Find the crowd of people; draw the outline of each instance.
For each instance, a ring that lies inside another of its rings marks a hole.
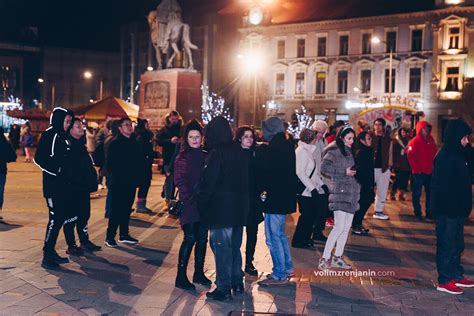
[[[112,248],[117,247],[117,230],[120,243],[132,245],[140,242],[131,236],[129,229],[130,216],[135,201],[137,212],[154,213],[145,206],[151,182],[153,160],[160,155],[154,151],[154,145],[162,146],[163,172],[166,178],[162,194],[168,205],[177,198],[183,204],[183,211],[179,219],[183,234],[177,265],[176,287],[193,291],[196,283],[211,287],[212,282],[204,273],[208,236],[216,267],[216,288],[206,294],[211,299],[225,301],[244,292],[243,275],[258,276],[254,261],[259,223],[264,222],[266,242],[273,262],[272,272],[257,283],[262,286],[284,286],[295,272],[290,247],[314,250],[316,241],[324,243],[324,251],[318,265],[320,269],[352,269],[343,252],[350,233],[367,236],[369,229],[362,224],[368,209],[374,204],[373,219],[390,220],[385,210],[386,199],[406,201],[405,192],[412,190],[413,215],[419,220],[424,220],[420,199],[422,188],[426,193],[425,219],[436,219],[438,290],[454,294],[462,293],[461,287],[474,287],[474,282],[464,278],[460,259],[464,244],[463,221],[470,214],[472,202],[471,179],[466,155],[471,129],[461,120],[452,120],[446,129],[443,145],[439,152],[431,133],[431,126],[425,121],[418,122],[413,132],[402,126],[392,134],[383,118],[376,119],[371,126],[360,124],[357,130],[341,121],[329,127],[325,121],[317,120],[312,126],[301,131],[297,143],[288,133],[283,121],[277,117],[271,117],[262,122],[261,133],[249,126],[241,126],[233,132],[227,120],[216,116],[205,128],[195,119],[184,125],[178,112],[172,111],[166,117],[165,126],[154,135],[146,120],[139,120],[134,128],[129,118],[108,121],[96,134],[86,129],[70,110],[55,108],[51,117],[51,125],[41,136],[34,161],[43,170],[43,191],[49,211],[49,216],[44,245],[42,266],[47,269],[57,269],[69,259],[56,253],[55,246],[60,230],[63,225],[68,255],[81,255],[86,251],[97,251],[102,248],[89,240],[87,223],[90,216],[90,193],[97,191],[101,185],[108,187],[105,210],[108,223],[105,245]],[[285,230],[286,216],[298,210],[300,214],[290,245]],[[194,247],[194,271],[192,282],[187,278],[187,266]],[[0,174],[6,169],[6,162],[15,160],[15,156],[1,157]],[[246,233],[245,264],[241,255],[244,227]],[[326,226],[334,226],[327,237],[323,232]],[[79,247],[74,236],[74,228],[78,233]]]

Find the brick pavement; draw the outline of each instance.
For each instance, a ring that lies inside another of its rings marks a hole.
[[[216,303],[205,300],[206,288],[199,286],[194,294],[174,288],[178,250],[182,236],[177,221],[162,211],[163,203],[160,197],[162,177],[156,174],[151,188],[149,204],[159,213],[153,216],[134,214],[131,223],[131,234],[141,241],[136,247],[121,246],[116,249],[106,249],[93,255],[79,258],[75,257],[58,272],[46,271],[40,267],[42,242],[47,218],[47,210],[41,194],[40,173],[33,164],[17,163],[11,165],[7,183],[4,215],[9,225],[0,224],[0,315],[160,315],[225,315],[233,311],[266,312],[286,314],[333,315],[341,314],[382,315],[472,315],[474,310],[474,289],[468,290],[462,296],[452,296],[435,291],[433,285],[436,278],[434,225],[430,222],[418,222],[410,214],[410,202],[387,202],[388,213],[391,217],[391,221],[366,220],[372,234],[366,237],[351,235],[345,253],[357,269],[368,268],[401,273],[404,268],[413,275],[400,275],[388,278],[318,276],[314,273],[324,245],[319,243],[316,251],[291,249],[297,271],[289,286],[277,288],[260,288],[256,283],[257,278],[246,278],[246,294],[230,303]],[[101,197],[92,200],[92,216],[89,228],[93,242],[103,245],[106,223],[103,217],[104,191],[99,191]],[[466,248],[463,258],[466,275],[474,277],[474,226],[472,220],[466,227]],[[271,259],[264,242],[263,226],[260,228],[255,264],[262,276],[271,271]],[[209,250],[206,263],[206,274],[213,279],[215,272],[212,254]],[[287,220],[287,233],[291,237],[297,218],[296,214]],[[57,250],[63,254],[66,248],[61,232]],[[189,276],[194,265],[190,262]]]

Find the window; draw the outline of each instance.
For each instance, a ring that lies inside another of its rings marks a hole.
[[[285,90],[285,75],[282,73],[280,73],[276,75],[276,79],[275,92],[276,95],[283,95]]]
[[[385,69],[385,78],[384,83],[385,81],[385,87],[384,89],[385,93],[389,93],[389,86],[390,86],[389,81],[390,76],[389,69]],[[392,69],[392,74],[391,87],[391,91],[390,91],[392,94],[395,90],[395,84],[396,80],[395,79],[396,73],[395,69]]]
[[[316,75],[316,94],[325,94],[326,73],[327,72],[317,72]]]
[[[277,44],[277,57],[278,59],[282,59],[285,58],[285,40],[279,40]]]
[[[411,68],[409,71],[409,92],[412,93],[419,93],[421,90],[421,68]]]
[[[369,33],[365,33],[363,34],[362,35],[362,54],[370,54],[371,52],[371,34]]]
[[[348,55],[348,51],[349,37],[348,35],[341,35],[339,38],[339,55],[344,56],[344,55]]]
[[[295,94],[299,95],[303,95],[305,91],[304,90],[305,73],[297,73],[296,76],[295,90]]]
[[[411,50],[414,51],[422,51],[422,44],[423,34],[423,30],[419,29],[415,30],[412,30],[412,37]]]
[[[342,71],[338,71],[338,94],[347,94],[348,82],[348,71],[344,71],[346,70]]]
[[[396,42],[397,32],[395,31],[391,31],[386,33],[386,52],[388,53],[392,51],[393,52],[397,51],[396,50]]]
[[[459,49],[460,47],[460,42],[459,44],[460,38],[460,28],[458,27],[451,27],[449,30],[449,49]]]
[[[336,114],[336,121],[341,121],[348,122],[349,120],[349,114]]]
[[[297,42],[297,58],[301,58],[305,57],[305,39],[298,39]]]
[[[364,93],[370,93],[371,83],[371,70],[362,70],[361,73],[361,92]]]
[[[447,83],[445,91],[459,91],[459,67],[448,67],[447,70]]]
[[[322,56],[326,56],[326,37],[320,37],[318,38],[317,49],[317,56],[322,57]]]

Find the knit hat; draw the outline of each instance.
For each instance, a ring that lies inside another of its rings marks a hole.
[[[279,133],[283,133],[285,131],[283,122],[280,118],[276,117],[271,117],[262,122],[263,137],[265,141],[271,141],[274,136]]]
[[[322,130],[327,131],[328,127],[328,125],[325,121],[321,120],[317,120],[312,124],[311,129],[314,130]]]

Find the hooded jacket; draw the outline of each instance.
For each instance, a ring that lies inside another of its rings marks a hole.
[[[69,115],[74,118],[74,114],[72,111],[58,107],[53,110],[50,119],[50,127],[42,133],[34,159],[35,164],[43,171],[43,195],[48,198],[61,193],[65,188],[62,184],[60,177],[61,177],[61,170],[65,163],[65,160],[70,150],[70,143],[64,130],[64,121],[66,116]]]
[[[465,154],[466,149],[460,144],[463,137],[472,133],[471,128],[463,121],[459,119],[450,121],[447,126],[444,135],[445,142],[436,157],[434,163],[431,186],[431,207],[434,217],[442,215],[452,218],[457,217],[467,218],[470,214],[472,207],[472,191],[471,178]]]
[[[165,120],[165,126],[158,131],[156,135],[156,144],[162,147],[162,152],[163,162],[164,166],[169,166],[172,161],[172,157],[176,150],[177,144],[172,143],[171,140],[174,137],[180,137],[181,132],[182,120],[180,119],[178,123],[174,125],[171,125],[168,119]]]
[[[225,118],[221,117],[216,117],[206,126],[204,134],[205,134],[206,146],[210,151],[205,164],[199,187],[198,202],[198,209],[202,220],[210,229],[236,227],[246,225],[249,209],[249,197],[248,178],[249,174],[248,170],[249,158],[247,154],[241,146],[232,141],[232,133],[229,124]]]
[[[407,157],[411,167],[413,174],[431,174],[432,172],[433,161],[435,157],[438,150],[434,140],[430,132],[425,139],[421,134],[421,130],[425,127],[430,126],[426,121],[419,121],[416,126],[416,136],[408,143],[407,150]]]
[[[142,179],[143,166],[145,163],[144,155],[140,151],[140,147],[136,141],[132,137],[128,138],[119,133],[116,138],[111,141],[108,149],[106,165],[107,167],[107,172],[111,185],[115,186],[131,188],[137,188],[140,184]]]

